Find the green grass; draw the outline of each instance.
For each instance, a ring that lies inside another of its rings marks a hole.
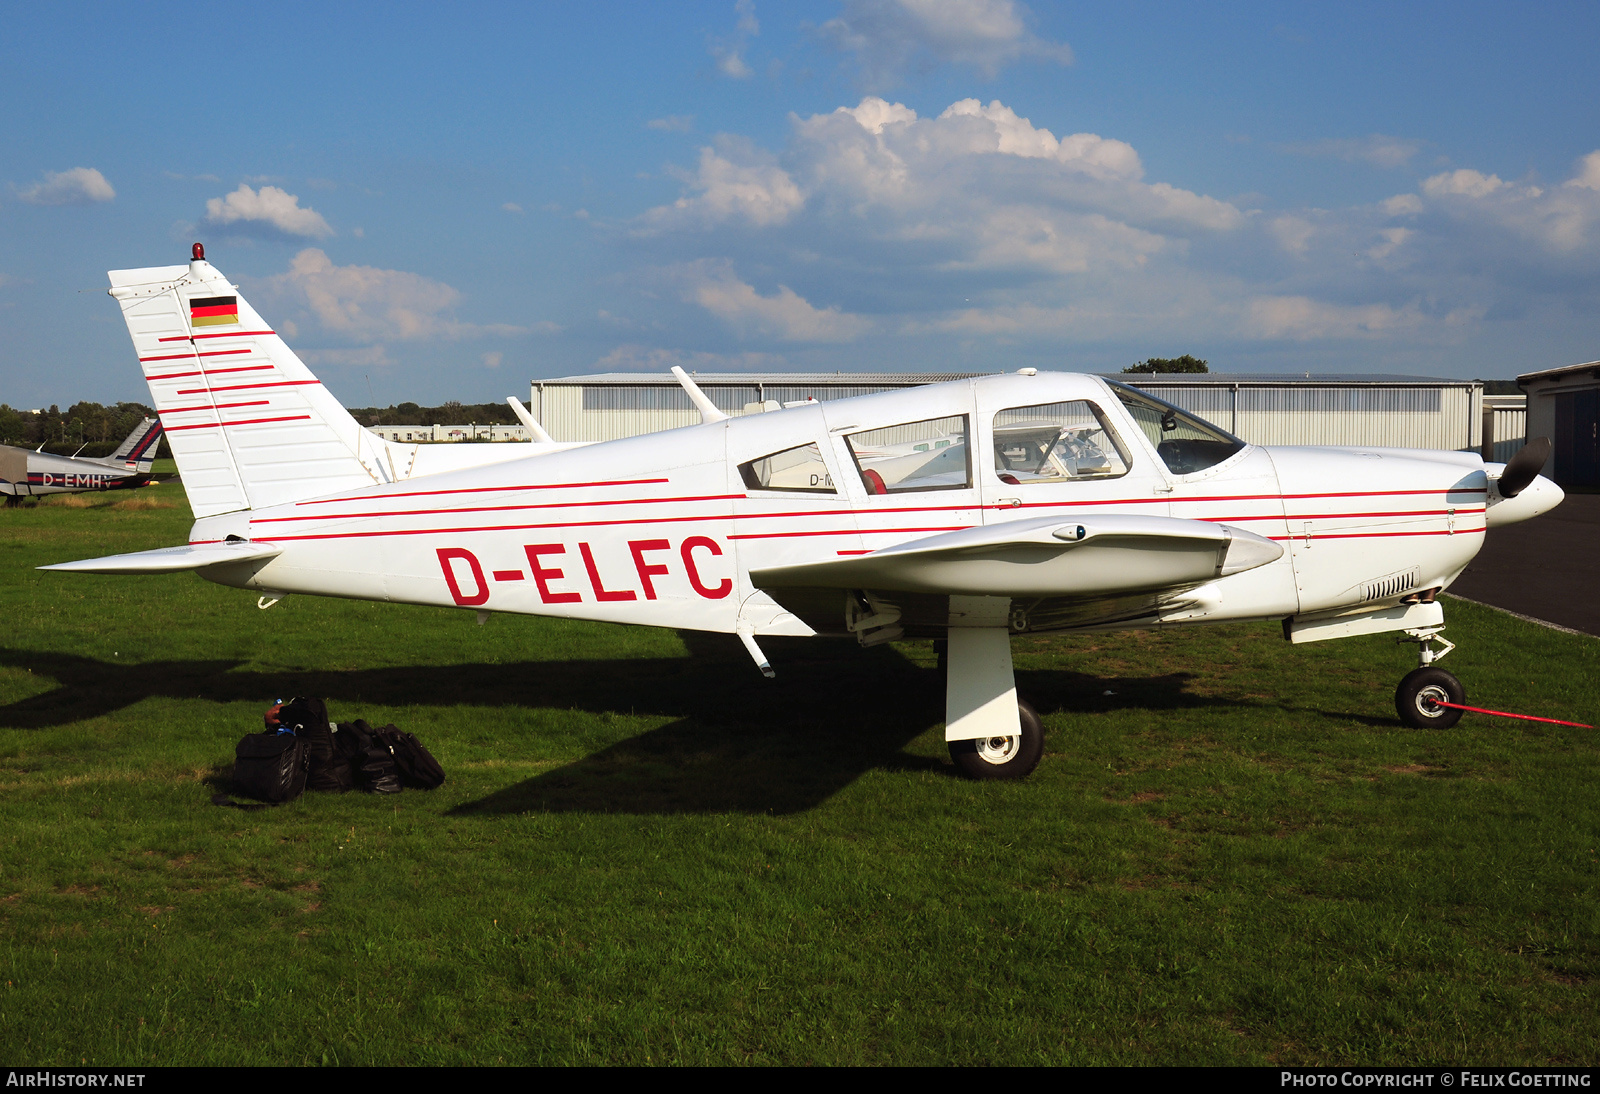
[[[1391,691],[1415,655],[1383,636],[1292,648],[1271,625],[1015,640],[1020,688],[1044,714],[1048,749],[1038,773],[1022,784],[975,784],[953,777],[941,740],[941,697],[928,644],[771,643],[778,680],[761,679],[735,640],[662,631],[446,611],[294,597],[263,613],[250,595],[187,576],[120,578],[38,573],[33,565],[183,542],[189,516],[176,508],[41,505],[0,514],[0,1057],[13,1064],[579,1063],[1586,1064],[1600,1056],[1600,813],[1594,731],[1469,715],[1452,731],[1409,731],[1393,718]],[[282,808],[245,812],[209,803],[228,783],[233,746],[275,697],[325,696],[335,720],[393,721],[424,739],[449,773],[442,789],[389,797],[308,795]],[[1594,722],[1599,644],[1454,601],[1446,609],[1470,703]]]

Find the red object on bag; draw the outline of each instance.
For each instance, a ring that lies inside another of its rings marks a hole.
[[[263,717],[266,728],[270,730],[277,730],[281,727],[279,719],[281,709],[283,705],[283,701],[278,701],[265,712]]]

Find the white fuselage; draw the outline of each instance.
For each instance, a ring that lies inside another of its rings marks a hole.
[[[806,635],[816,631],[750,584],[750,571],[860,555],[941,532],[1040,516],[1085,517],[1110,513],[1180,517],[1235,526],[1286,546],[1279,560],[1220,580],[1154,613],[1160,623],[1302,616],[1384,604],[1449,584],[1481,547],[1491,493],[1482,462],[1474,455],[1386,450],[1247,447],[1217,465],[1189,475],[1172,474],[1106,382],[1081,374],[1041,373],[980,378],[766,413],[199,520],[190,541],[215,542],[230,536],[282,546],[273,560],[203,570],[213,580],[272,593],[305,593],[729,632]],[[1005,481],[989,462],[996,415],[1010,409],[1085,400],[1098,409],[1129,455],[1126,473],[1113,477],[1018,483]],[[970,422],[971,486],[918,492],[870,494],[844,437],[863,431],[957,416]],[[739,464],[810,443],[817,444],[837,494],[751,489],[740,479]]]

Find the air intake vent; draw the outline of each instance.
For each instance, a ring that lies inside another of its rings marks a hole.
[[[1414,568],[1407,571],[1377,579],[1364,585],[1364,601],[1373,601],[1386,599],[1397,596],[1414,588],[1417,584],[1419,573],[1418,569]]]

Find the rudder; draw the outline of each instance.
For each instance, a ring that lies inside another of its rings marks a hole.
[[[228,281],[206,259],[198,243],[190,264],[109,272],[110,294],[119,301],[160,421],[155,437],[164,429],[196,518],[290,502],[394,480],[394,469],[386,466],[381,441],[361,427]]]

